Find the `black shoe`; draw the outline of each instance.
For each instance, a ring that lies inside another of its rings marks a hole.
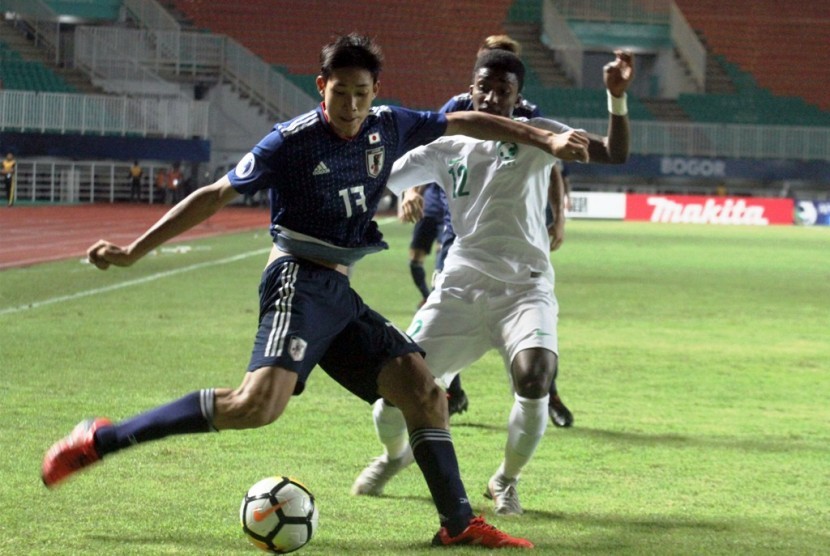
[[[558,395],[551,396],[549,402],[549,413],[551,420],[555,426],[563,428],[568,428],[572,426],[574,420],[573,415],[569,409],[565,406]]]
[[[453,394],[447,391],[447,396],[449,415],[460,414],[464,412],[468,409],[469,401],[463,389],[457,394]]]

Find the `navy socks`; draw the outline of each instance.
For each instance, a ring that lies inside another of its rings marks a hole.
[[[95,433],[95,442],[98,452],[102,456],[136,444],[159,439],[172,435],[210,432],[216,429],[212,426],[214,406],[214,389],[207,389],[191,393],[166,405],[161,406],[109,427],[103,427]]]
[[[458,536],[468,525],[470,520],[474,515],[461,479],[456,455],[449,431],[441,429],[419,429],[410,433],[410,441],[415,459],[422,471],[438,511],[442,526],[446,527],[451,536]]]

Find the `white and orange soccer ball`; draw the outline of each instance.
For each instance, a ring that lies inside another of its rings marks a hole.
[[[240,517],[243,529],[250,542],[262,550],[278,554],[288,553],[299,549],[309,542],[317,530],[319,516],[314,496],[307,487],[295,479],[289,477],[273,476],[262,480],[253,485],[244,496],[240,510]]]

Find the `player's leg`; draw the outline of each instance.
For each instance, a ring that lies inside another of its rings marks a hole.
[[[514,285],[492,295],[495,316],[499,318],[499,338],[503,345],[501,350],[509,371],[514,393],[514,401],[508,421],[508,435],[502,464],[489,481],[486,495],[494,500],[496,513],[503,515],[519,514],[523,511],[518,497],[517,484],[522,471],[532,458],[546,430],[549,389],[556,368],[558,345],[556,329],[558,309],[551,284],[541,278],[522,285]]]
[[[239,389],[204,389],[190,393],[174,401],[115,424],[104,418],[99,418],[83,421],[66,437],[53,445],[43,459],[42,480],[48,488],[56,485],[77,471],[92,464],[113,453],[140,444],[174,435],[203,433],[220,430],[254,428],[271,423],[282,413],[290,398],[297,380],[297,373],[274,367],[267,367],[248,374]]]
[[[480,319],[474,318],[475,305],[445,292],[441,285],[443,280],[437,284],[437,288],[426,304],[416,314],[408,332],[422,349],[426,351],[430,371],[443,380],[445,374],[449,376],[480,358],[489,348],[489,340]],[[413,456],[409,448],[406,421],[401,411],[390,402],[380,399],[374,403],[373,412],[375,430],[385,451],[382,455],[373,459],[370,463],[358,476],[352,486],[352,494],[380,496],[387,482],[403,469],[413,462]]]
[[[482,518],[475,518],[463,485],[453,444],[448,429],[448,417],[445,396],[427,367],[419,346],[380,315],[367,308],[364,313],[335,338],[319,365],[333,378],[366,401],[374,402],[379,397],[385,398],[399,409],[404,418],[410,439],[411,451],[423,474],[441,519],[441,527],[432,544],[475,544],[486,548],[509,547],[533,547],[529,541],[511,537],[485,523]]]
[[[415,224],[409,248],[409,264],[411,276],[416,287],[421,294],[422,300],[419,306],[423,304],[430,293],[430,289],[427,283],[424,265],[426,257],[431,252],[433,244],[436,240],[439,222],[435,219],[429,216],[425,216]]]
[[[82,422],[69,435],[52,446],[43,460],[42,479],[47,486],[53,486],[77,471],[112,453],[131,446],[173,435],[258,427],[271,423],[282,413],[292,394],[302,391],[305,379],[329,344],[316,339],[333,336],[328,328],[339,326],[334,308],[301,302],[315,286],[309,274],[304,273],[295,259],[272,264],[263,274],[260,292],[260,324],[248,369],[240,387],[236,389],[206,389],[193,392],[179,399],[116,424],[101,418]],[[310,347],[303,347],[303,359],[297,360],[294,345],[295,333],[308,342]],[[342,279],[344,292],[349,292],[347,277],[331,272]],[[320,319],[321,314],[327,315],[328,319]]]
[[[508,420],[508,437],[506,442],[503,461],[496,473],[490,478],[486,495],[494,500],[496,513],[502,515],[520,514],[523,512],[516,489],[521,472],[530,461],[543,437],[547,426],[548,388],[556,360],[556,355],[550,351],[540,348],[531,348],[522,351],[514,358],[511,371],[515,388],[514,401]]]
[[[475,517],[462,481],[452,440],[448,429],[448,417],[444,393],[436,385],[422,358],[414,353],[391,361],[383,367],[378,377],[378,392],[400,408],[407,422],[413,454],[423,474],[441,519],[441,528],[432,541],[434,545],[470,544],[488,548],[514,547],[521,548],[532,548],[533,544],[524,539],[512,537],[487,524],[481,517]]]

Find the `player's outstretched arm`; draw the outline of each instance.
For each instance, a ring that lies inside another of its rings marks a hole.
[[[153,249],[204,221],[238,196],[227,177],[225,176],[213,184],[196,190],[171,209],[143,234],[127,247],[123,248],[108,241],[100,239],[87,250],[88,261],[104,271],[111,265],[122,266],[130,266]]]
[[[579,130],[571,130],[565,133],[557,134],[550,131],[541,129],[503,117],[475,111],[461,111],[447,114],[448,126],[445,135],[454,135],[459,134],[483,140],[506,141],[531,145],[542,149],[563,160],[588,161],[588,138],[586,132]]]
[[[590,136],[591,141],[589,146],[590,162],[620,164],[626,162],[628,157],[630,138],[629,119],[627,113],[626,92],[634,76],[633,63],[633,55],[629,52],[616,49],[614,60],[603,67],[604,81],[609,97],[609,120],[607,136],[603,137],[595,136]]]

